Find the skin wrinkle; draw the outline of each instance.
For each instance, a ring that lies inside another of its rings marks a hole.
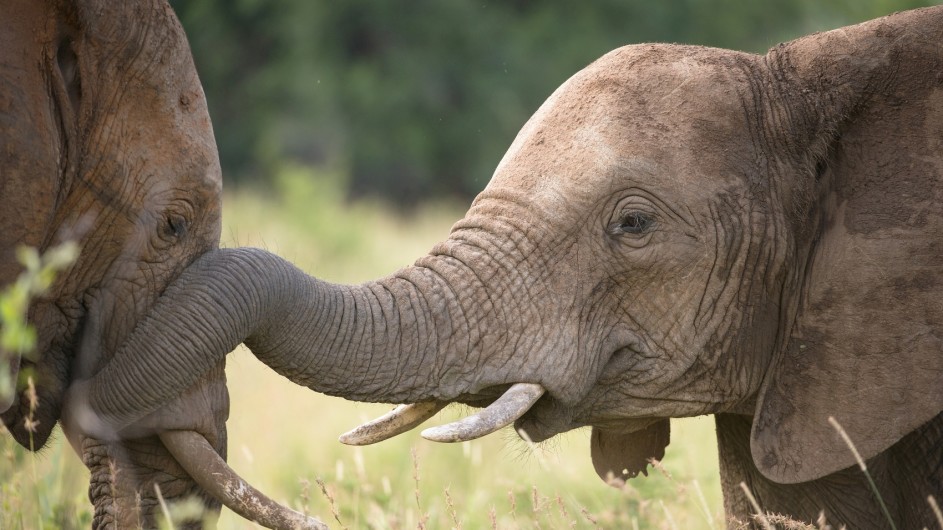
[[[397,334],[396,341],[399,351],[407,351],[412,350],[419,352],[421,356],[418,360],[418,366],[426,365],[429,361],[426,355],[421,354],[429,350],[423,342],[424,338],[434,335],[433,344],[438,343],[437,326],[432,325],[430,330],[426,328],[424,319],[417,318],[413,320],[417,330],[414,336],[419,342],[412,344],[404,334]],[[410,314],[422,315],[431,314],[425,301],[420,286],[407,277],[398,277],[397,280],[409,286],[407,293],[411,310]],[[383,363],[379,363],[375,374],[370,383],[377,387],[383,387],[382,372],[378,372],[383,368]],[[395,380],[405,382],[409,378],[402,372],[403,364],[394,367],[392,372]],[[385,318],[381,321],[387,324],[386,329],[397,329],[398,322],[391,326],[389,318]],[[385,341],[381,341],[373,349],[381,348]],[[390,306],[399,307],[392,297]],[[389,289],[384,284],[383,289]],[[419,386],[416,382],[413,386]],[[385,335],[390,333],[386,330]],[[371,288],[370,292],[375,293]]]
[[[466,310],[462,305],[457,303],[461,298],[453,285],[444,278],[434,269],[430,267],[422,267],[438,280],[435,285],[438,287],[445,286],[446,291],[441,291],[446,295],[451,295],[452,306],[458,309],[457,318],[450,319],[450,324],[454,330],[455,322],[463,323],[463,327],[459,331],[459,336],[464,336],[466,346],[463,350],[469,352],[475,351],[482,341],[482,336],[479,328],[474,336],[472,333],[472,329],[468,324],[468,318]],[[442,378],[442,367],[437,364],[438,378]],[[435,344],[438,344],[441,339],[437,331]],[[394,304],[393,309],[398,313],[398,306]],[[450,340],[454,341],[454,334],[450,334]],[[462,351],[462,348],[455,347],[458,351]]]
[[[717,211],[712,202],[708,204],[709,215],[714,221],[713,226],[715,235],[711,266],[707,276],[708,279],[713,278],[720,258],[721,225]],[[703,313],[704,307],[704,303],[711,285],[710,281],[704,283],[704,289],[695,311],[694,330],[699,333],[700,324],[705,318],[709,320],[711,315]],[[711,314],[713,313],[713,306],[711,306]]]
[[[493,315],[497,308],[504,308],[503,304],[496,303],[495,290],[486,288],[487,284],[477,269],[467,264],[466,260],[461,259],[457,250],[463,247],[476,248],[465,242],[451,247],[448,255],[449,259],[454,261],[466,274],[470,273],[474,280],[476,286],[482,286],[481,290],[486,298],[487,306],[476,306],[481,315],[473,317],[478,334],[483,344],[487,344],[489,332],[483,328],[487,323],[486,315]],[[475,372],[474,368],[482,366],[480,359],[481,349],[477,348],[467,352],[471,361],[469,365],[469,373]],[[447,381],[452,379],[448,376],[450,369],[446,364],[440,364],[440,377]],[[507,313],[502,312],[500,322],[510,322]],[[500,338],[499,342],[506,344],[509,335],[505,332]],[[477,315],[476,311],[470,309],[464,314]],[[469,377],[462,373],[458,378]],[[486,251],[481,249],[486,255]]]
[[[304,322],[317,322],[319,318],[326,310],[325,303],[325,296],[318,296],[316,294],[308,297],[310,305],[300,312],[300,320]],[[317,365],[318,357],[313,355],[306,359],[302,359],[303,364],[299,365],[299,372],[307,374],[318,373]],[[282,341],[273,341],[272,351],[290,351],[289,339],[297,333],[293,330],[285,334]],[[328,348],[324,344],[323,337],[318,337],[310,344],[313,351],[325,350]],[[261,301],[255,300],[255,307],[261,308],[263,305]]]
[[[467,264],[465,260],[461,259],[456,251],[457,245],[449,247],[448,258],[452,260],[456,263],[474,278],[475,285],[480,286],[485,286],[487,284],[476,269]],[[479,306],[480,310],[486,314],[493,313],[497,308],[501,308],[502,304],[496,304],[495,295],[491,289],[483,288],[481,291],[485,297],[488,306]],[[475,318],[478,334],[484,340],[488,335],[482,327],[485,319]],[[448,366],[442,366],[443,371],[440,375],[440,379],[447,380]],[[509,321],[506,314],[502,313],[501,321],[505,322]],[[478,362],[472,362],[470,366],[478,366]],[[474,353],[469,350],[469,354]]]
[[[375,308],[381,305],[375,293],[372,289],[368,289],[364,292],[365,297],[364,307],[366,308],[366,321],[369,327],[368,331],[360,335],[358,343],[358,349],[363,350],[368,350],[365,346],[366,341],[373,340],[375,344],[377,340],[369,338],[378,336],[376,323],[378,320],[375,313]],[[363,373],[371,374],[371,378],[367,380],[367,386],[374,386],[383,374],[382,370],[383,366],[379,363],[375,363],[373,356],[367,356],[366,365],[363,369]],[[385,327],[383,331],[383,337],[388,334]],[[369,350],[377,350],[372,343]],[[402,344],[400,337],[396,339]],[[382,308],[378,313],[383,314]],[[387,322],[384,318],[383,322]]]
[[[434,344],[438,344],[439,338],[438,327],[434,325],[428,326],[424,319],[414,318],[417,331],[416,336],[417,343],[413,344],[402,334],[398,334],[396,338],[397,351],[407,351],[411,349],[417,352],[427,352],[427,347],[422,339],[428,337],[431,332],[434,336],[430,342]],[[392,329],[400,329],[399,306],[393,293],[385,283],[380,283],[381,288],[390,293],[390,304],[397,316],[397,320],[391,322],[388,318],[384,320]],[[409,278],[400,276],[397,278],[410,286],[410,294],[417,293],[417,298],[426,308],[429,304],[425,300],[425,296],[418,284]],[[409,379],[408,374],[402,372],[403,364],[394,367],[392,380],[405,382]],[[413,303],[413,296],[410,295],[410,306],[413,310],[410,314],[416,315],[433,314],[429,311],[417,311]],[[419,365],[429,364],[430,360],[427,355],[422,354],[418,361]],[[422,385],[415,379],[412,383],[413,388],[418,388]],[[374,379],[373,383],[383,386],[379,382],[380,373]],[[431,364],[435,365],[435,358]]]
[[[446,373],[440,357],[435,355],[435,345],[443,345],[450,350],[472,352],[476,350],[472,346],[472,328],[468,323],[469,310],[460,302],[463,298],[458,293],[453,285],[433,267],[422,267],[417,270],[422,273],[437,296],[434,296],[424,288],[424,283],[418,282],[414,283],[414,287],[424,300],[426,307],[431,309],[430,300],[441,300],[440,304],[444,306],[445,310],[435,310],[432,314],[443,314],[448,315],[447,321],[448,329],[443,331],[438,325],[432,325],[434,336],[428,347],[421,350],[435,356],[430,362],[423,358],[422,362],[432,364],[439,377],[445,377]],[[483,339],[479,328],[474,337],[475,344],[480,343]]]
[[[51,114],[57,117],[56,122],[58,126],[59,138],[56,161],[57,161],[59,180],[56,191],[56,197],[53,207],[53,211],[57,210],[67,195],[66,191],[70,186],[75,173],[74,169],[69,172],[70,163],[75,157],[76,124],[79,109],[73,108],[56,57],[57,53],[52,52],[51,47],[43,46],[43,55],[46,59],[46,66],[43,73],[50,95]],[[66,120],[64,111],[67,107],[70,120]],[[50,76],[48,72],[55,72],[58,74]]]
[[[482,247],[486,255],[493,256],[493,260],[505,273],[498,278],[504,278],[509,287],[499,288],[507,295],[514,293],[514,297],[504,302],[503,307],[513,306],[515,299],[538,300],[543,297],[540,291],[533,291],[531,285],[541,290],[545,288],[541,277],[531,278],[522,275],[521,266],[513,264],[523,260],[516,256],[525,256],[546,259],[545,254],[534,252],[530,230],[535,223],[520,226],[515,223],[514,218],[499,217],[490,219],[496,225],[489,227],[491,231],[512,235],[506,241],[506,247],[499,247],[499,252],[490,252]],[[557,342],[560,338],[553,337],[555,343],[549,347],[545,344],[518,344],[513,351],[538,351],[551,352],[558,348]],[[544,315],[534,307],[530,310],[535,314],[536,322],[535,329],[544,329]],[[526,270],[541,270],[552,269],[555,264],[545,262],[530,266]],[[517,325],[524,329],[525,321],[524,312],[520,311],[520,319]],[[518,358],[522,361],[526,360],[527,356],[508,356],[506,363]],[[539,336],[522,336],[522,340],[539,340]],[[506,369],[507,365],[490,368],[498,372]],[[506,223],[512,229],[505,230],[501,225]],[[508,201],[511,197],[504,196],[498,200]],[[528,244],[527,248],[520,248],[522,241]],[[478,201],[478,205],[483,207],[484,201]],[[513,200],[511,205],[518,205],[517,201]],[[489,201],[495,197],[488,197]],[[456,226],[463,226],[463,222]],[[504,263],[510,264],[502,267]]]
[[[735,216],[728,216],[719,218],[717,223],[719,234],[724,234],[724,239],[727,243],[724,258],[721,262],[722,267],[717,276],[720,280],[720,284],[717,290],[714,303],[710,305],[710,311],[707,317],[709,326],[713,321],[716,327],[716,322],[726,320],[729,305],[722,300],[724,293],[728,292],[733,270],[745,243],[749,243],[749,236],[743,237],[743,232]],[[723,312],[719,318],[715,318],[718,306]],[[724,219],[733,222],[724,223]]]

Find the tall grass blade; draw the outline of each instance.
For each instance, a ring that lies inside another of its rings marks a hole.
[[[755,511],[755,518],[759,520],[765,530],[773,530],[773,529],[768,519],[754,496],[745,482],[741,482],[740,487],[744,492]]]
[[[929,495],[927,500],[936,518],[938,523],[941,530],[943,530],[943,512],[941,512],[941,509],[933,495]]]
[[[828,419],[829,423],[834,427],[851,451],[861,470],[864,474],[874,495],[879,503],[880,507],[892,530],[896,530],[896,526],[885,503],[872,478],[863,459],[850,438],[842,427],[834,417],[830,416]]]
[[[168,506],[162,495],[159,485],[155,483],[154,488],[155,493],[164,518],[164,527],[170,530],[174,530],[175,526]]]

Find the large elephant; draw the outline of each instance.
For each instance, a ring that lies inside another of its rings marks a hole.
[[[668,418],[715,413],[726,511],[732,520],[750,521],[753,510],[737,484],[745,482],[763,509],[812,523],[823,513],[834,527],[877,528],[888,524],[851,452],[828,419],[834,416],[862,455],[894,521],[905,529],[932,525],[927,496],[943,492],[943,151],[943,7],[906,12],[776,46],[766,56],[682,45],[633,45],[609,53],[565,82],[523,127],[486,188],[444,241],[412,266],[383,279],[355,287],[322,283],[263,250],[229,249],[206,254],[183,273],[106,367],[76,393],[76,402],[95,411],[82,428],[112,430],[131,424],[192,384],[242,340],[274,370],[311,389],[356,400],[414,404],[346,436],[351,443],[374,441],[411,427],[451,401],[491,406],[460,423],[425,432],[429,438],[451,441],[479,436],[511,422],[537,442],[575,427],[592,426],[592,456],[599,475],[616,482],[635,475],[668,444]]]
[[[73,378],[91,376],[100,364],[111,358],[171,280],[200,255],[218,247],[220,234],[221,172],[206,103],[181,26],[165,1],[112,2],[103,0],[9,0],[0,9],[0,287],[12,283],[20,272],[14,250],[21,244],[46,249],[65,239],[77,239],[82,249],[74,265],[59,276],[49,292],[30,306],[29,319],[38,332],[36,356],[11,359],[12,373],[31,374],[36,383],[39,404],[34,411],[20,381],[20,394],[0,404],[4,424],[20,444],[37,450],[45,444],[60,417],[64,393]],[[91,472],[89,495],[95,507],[95,528],[153,526],[158,504],[155,486],[167,500],[199,494],[211,514],[220,504],[193,481],[156,437],[109,443],[64,429]],[[161,426],[195,431],[216,450],[207,461],[219,467],[225,454],[228,404],[223,363],[217,362],[186,390],[188,409]],[[88,350],[82,365],[75,362],[80,350]]]

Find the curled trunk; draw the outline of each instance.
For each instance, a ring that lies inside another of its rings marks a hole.
[[[471,297],[460,297],[445,278],[482,293],[480,278],[458,259],[449,255],[430,256],[388,278],[358,286],[335,285],[312,278],[284,260],[260,249],[221,249],[204,255],[171,284],[112,360],[89,381],[76,386],[72,410],[80,431],[101,437],[120,437],[148,428],[157,433],[187,472],[214,496],[232,508],[250,506],[245,517],[276,527],[293,526],[300,517],[254,493],[251,506],[224,487],[214,489],[199,478],[218,475],[202,464],[200,437],[167,435],[168,427],[160,415],[144,417],[167,406],[243,341],[262,362],[289,379],[317,391],[356,400],[430,404],[408,408],[348,438],[355,443],[372,443],[413,427],[455,399],[488,400],[497,397],[496,390],[508,387],[507,373],[481,370],[482,351],[494,351],[508,335],[486,319],[494,317],[488,305]],[[546,392],[538,384],[517,384],[486,411],[430,436],[439,441],[459,441],[481,436],[513,422]],[[225,471],[231,484],[245,484],[220,461],[214,465]],[[197,456],[179,451],[180,446],[195,448]],[[204,451],[209,462],[213,451]]]
[[[89,383],[88,403],[109,428],[117,432],[178,395],[243,341],[261,361],[291,380],[323,393],[357,400],[409,402],[431,399],[451,400],[476,384],[473,373],[455,373],[440,353],[452,350],[469,351],[467,321],[456,295],[430,267],[412,267],[386,279],[358,286],[334,285],[312,278],[282,259],[259,249],[222,249],[203,256],[167,289],[151,314],[107,366]]]

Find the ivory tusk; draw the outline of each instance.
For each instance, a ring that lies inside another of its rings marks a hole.
[[[406,405],[399,405],[391,411],[340,436],[339,441],[348,445],[367,445],[379,442],[411,430],[433,416],[448,404],[447,402],[433,401],[428,401]]]
[[[239,515],[262,526],[275,530],[328,530],[327,526],[316,518],[307,516],[278,504],[257,490],[241,478],[216,452],[203,436],[193,431],[168,431],[160,434],[160,439],[173,456],[196,482],[209,493]]]
[[[428,440],[440,442],[456,442],[472,440],[484,436],[512,423],[528,411],[546,391],[540,384],[520,383],[514,385],[499,398],[484,410],[455,422],[422,431],[421,435]]]

